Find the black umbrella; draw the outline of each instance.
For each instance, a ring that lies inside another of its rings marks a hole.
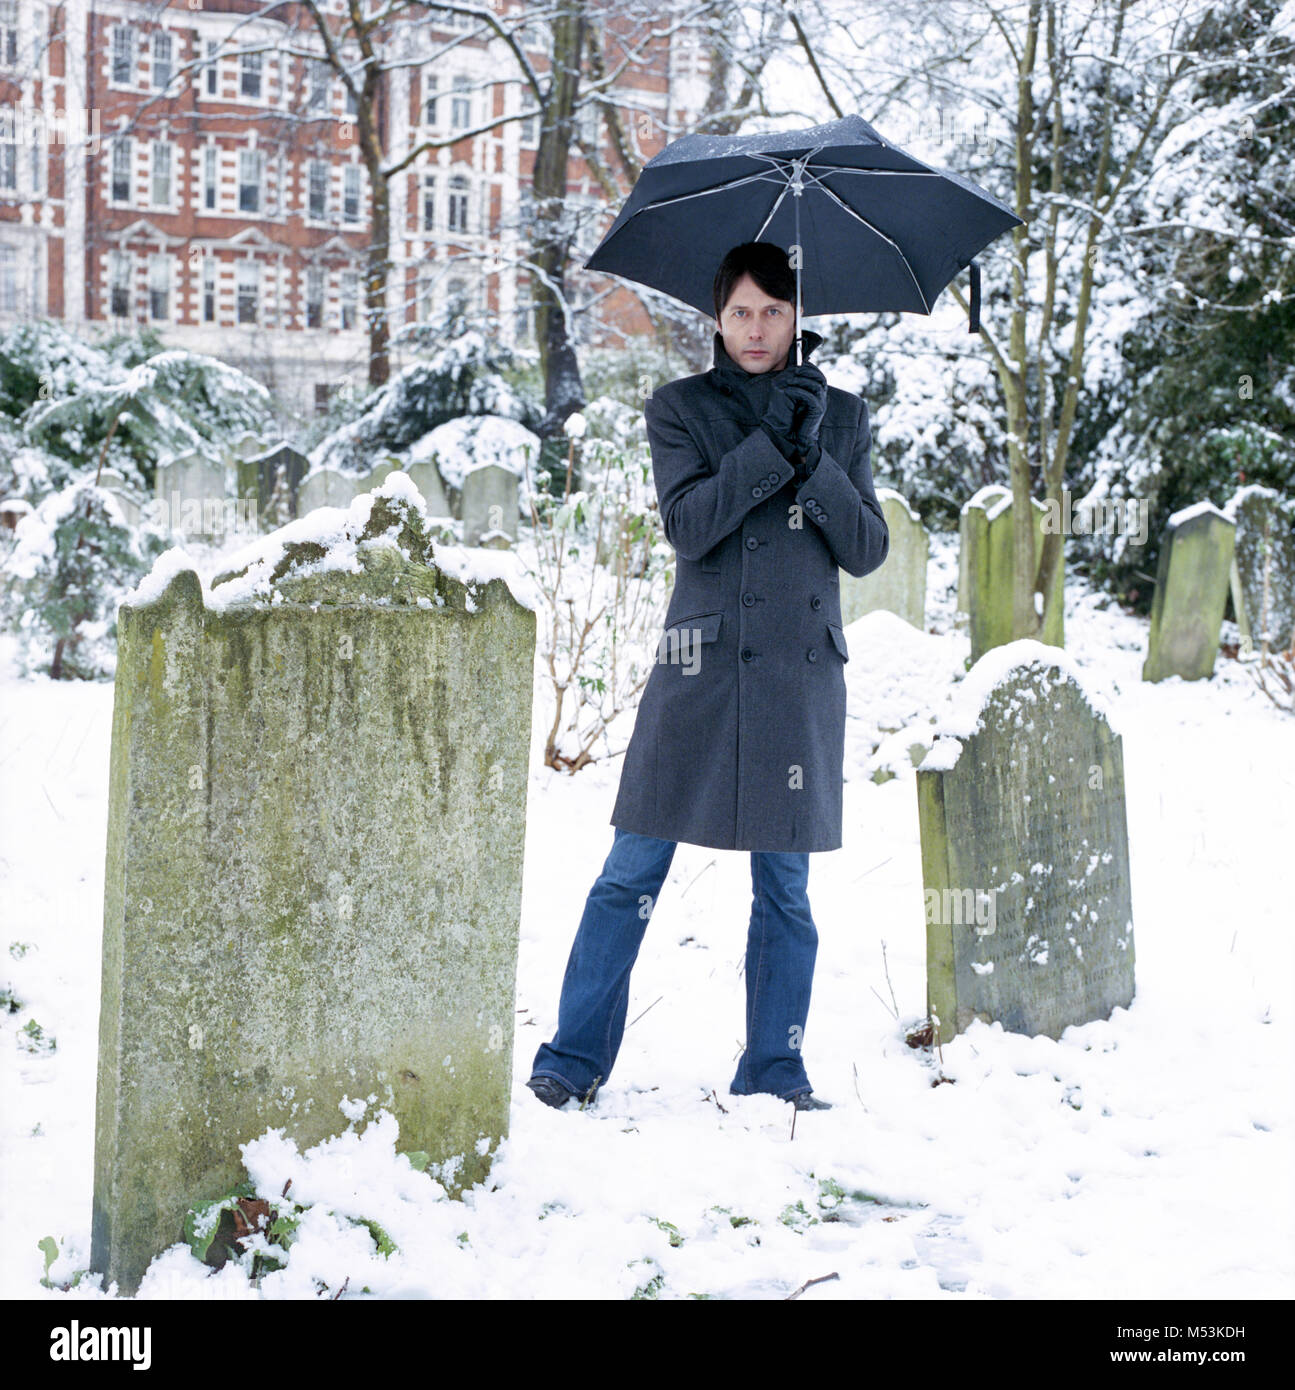
[[[797,131],[732,136],[688,135],[674,141],[649,161],[616,219],[585,268],[613,273],[671,295],[709,315],[714,313],[712,286],[716,269],[730,247],[746,241],[768,241],[788,249],[796,274],[796,362],[801,361],[801,316],[834,312],[903,311],[929,314],[939,294],[963,267],[971,266],[970,332],[979,328],[979,267],[972,258],[1002,233],[1024,222],[1012,210],[958,173],[934,169],[895,147],[858,115]]]

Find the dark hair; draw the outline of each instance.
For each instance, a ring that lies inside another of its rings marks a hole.
[[[735,283],[749,273],[761,289],[771,297],[791,302],[795,301],[795,275],[789,264],[787,253],[774,243],[762,242],[749,242],[734,247],[726,254],[715,275],[713,287],[716,320],[720,320]]]

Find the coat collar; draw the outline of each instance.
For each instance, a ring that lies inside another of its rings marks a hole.
[[[722,335],[716,331],[713,336],[714,365],[707,375],[713,384],[726,395],[732,394],[734,390],[752,384],[759,384],[781,374],[777,372],[761,373],[750,373],[733,361],[725,349]],[[823,341],[822,335],[811,330],[802,328],[802,356],[804,361],[809,361],[813,352]],[[790,360],[794,353],[794,348],[789,357],[789,364],[783,371],[791,370]]]

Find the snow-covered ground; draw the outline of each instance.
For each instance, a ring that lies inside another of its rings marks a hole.
[[[904,1029],[924,1012],[924,927],[915,785],[911,766],[880,786],[871,780],[876,735],[939,712],[963,668],[967,640],[952,630],[950,538],[936,538],[930,635],[878,613],[851,625],[844,848],[812,857],[809,892],[821,942],[804,1052],[813,1087],[836,1108],[795,1117],[782,1100],[726,1093],[744,1027],[742,960],[750,897],[749,855],[681,845],[638,959],[622,1053],[594,1108],[552,1111],[524,1088],[536,1047],[552,1036],[565,959],[588,892],[610,847],[619,760],[567,778],[532,760],[510,1129],[487,1182],[456,1202],[403,1158],[393,1119],[355,1105],[345,1134],[304,1154],[273,1132],[245,1148],[247,1169],[263,1193],[312,1204],[286,1266],[254,1287],[234,1264],[213,1274],[180,1245],[156,1259],[139,1293],[142,1298],[301,1298],[329,1289],[385,1297],[782,1297],[822,1275],[805,1298],[1288,1298],[1295,1294],[1291,893],[1295,721],[1270,705],[1237,663],[1221,659],[1212,681],[1141,683],[1147,626],[1074,584],[1067,592],[1066,647],[1108,702],[1124,741],[1138,989],[1132,1007],[1049,1041],[976,1024],[933,1059],[905,1045]],[[0,1021],[0,1297],[104,1298],[94,1276],[65,1294],[42,1288],[41,1238],[57,1238],[56,1284],[88,1264],[111,685],[17,681],[7,661],[0,679],[0,869],[3,873],[0,981],[22,1004]],[[386,1257],[348,1216],[379,1221],[399,1248]]]

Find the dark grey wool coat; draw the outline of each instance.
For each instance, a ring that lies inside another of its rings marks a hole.
[[[871,434],[866,403],[855,394],[829,387],[817,467],[797,488],[792,465],[759,425],[775,373],[750,374],[731,361],[717,332],[713,369],[660,386],[646,401],[645,419],[663,531],[677,555],[677,573],[654,666],[642,694],[610,823],[629,832],[722,849],[795,852],[830,851],[842,845],[842,794],[847,646],[841,620],[839,569],[860,577],[880,567],[888,555],[889,532],[870,477]],[[823,341],[817,333],[804,332],[805,358]]]

